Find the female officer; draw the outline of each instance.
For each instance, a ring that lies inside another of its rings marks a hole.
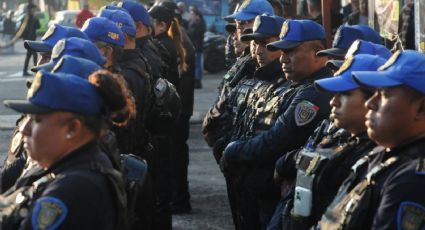
[[[29,122],[21,129],[25,144],[25,148],[30,157],[43,169],[33,173],[28,173],[29,177],[20,178],[15,187],[2,195],[3,206],[0,206],[3,217],[2,228],[7,229],[17,229],[19,225],[24,229],[122,229],[124,224],[125,206],[125,192],[121,175],[118,171],[114,170],[110,160],[97,146],[96,142],[105,123],[118,114],[123,114],[132,102],[127,98],[128,93],[121,78],[106,71],[98,71],[92,74],[87,80],[72,74],[56,73],[50,73],[41,70],[36,76],[27,96],[28,101],[5,101],[5,105],[19,112],[28,114],[30,118]],[[127,118],[121,115],[121,122],[126,122]]]

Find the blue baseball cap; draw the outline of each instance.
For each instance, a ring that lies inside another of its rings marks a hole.
[[[372,28],[366,25],[352,25],[352,27],[357,29],[361,31],[364,37],[363,40],[369,41],[376,44],[383,44],[383,40],[379,33]]]
[[[90,40],[94,42],[100,41],[119,46],[124,47],[125,41],[124,35],[121,30],[115,23],[110,20],[106,18],[100,17],[92,17],[85,22],[81,30],[86,33]]]
[[[144,25],[149,26],[151,25],[151,20],[147,10],[146,9],[143,5],[137,2],[131,1],[125,1],[121,2],[117,2],[113,3],[115,6],[120,7],[128,11],[131,16],[135,22],[142,22]]]
[[[273,42],[267,45],[268,50],[291,49],[296,47],[307,41],[320,40],[326,40],[326,34],[324,28],[319,24],[311,20],[292,20],[288,19],[283,23],[279,37],[280,37],[280,41]]]
[[[336,92],[342,92],[352,90],[360,87],[352,78],[352,71],[376,71],[379,67],[385,63],[386,59],[375,55],[364,54],[360,54],[355,56],[351,56],[346,59],[343,64],[339,69],[334,75],[334,77],[327,78],[315,81],[315,85],[317,89],[325,91]]]
[[[368,41],[360,40],[359,39],[353,42],[353,43],[348,50],[345,56],[346,59],[350,56],[354,56],[360,54],[367,54],[376,55],[385,59],[387,59],[392,55],[391,51],[384,46],[380,44],[376,44],[372,42]],[[325,65],[333,69],[337,69],[341,66],[344,61],[340,60],[329,60]]]
[[[88,81],[76,75],[61,73],[51,73],[41,70],[35,75],[34,80],[27,94],[27,100],[5,100],[4,105],[18,112],[26,114],[40,114],[49,113],[57,111],[62,111],[75,113],[83,115],[96,115],[101,114],[103,107],[103,100],[99,94],[95,86]]]
[[[126,12],[122,10],[102,9],[97,16],[106,18],[116,23],[116,24],[122,31],[122,32],[127,34],[133,37],[135,37],[136,33],[136,27],[134,22],[131,16]]]
[[[359,25],[351,26],[347,25],[343,25],[338,28],[333,41],[332,48],[319,51],[316,55],[323,56],[328,55],[343,58],[346,54],[349,48],[355,40],[360,39],[367,41],[370,41],[374,43],[380,44],[380,38],[378,33],[371,28],[367,26],[357,26]]]
[[[68,55],[64,55],[57,63],[53,68],[51,72],[54,73],[64,73],[71,74],[87,79],[93,73],[97,71],[102,69],[101,67],[92,61],[91,61],[87,59],[75,57]]]
[[[247,34],[241,36],[241,40],[244,41],[252,40],[261,39],[267,38],[275,36],[279,36],[280,32],[280,28],[281,28],[284,21],[283,17],[277,16],[272,16],[260,15],[255,18],[253,29],[253,33]]]
[[[375,88],[380,87],[390,87],[401,86],[403,85],[415,89],[425,95],[425,55],[419,52],[411,50],[402,51],[398,51],[391,56],[386,63],[379,68],[378,71],[353,71],[353,77],[356,82],[360,84]]]
[[[50,62],[32,68],[31,71],[36,72],[41,69],[48,70],[52,70],[53,68],[60,59],[62,57],[65,55],[69,55],[71,56],[78,57],[90,60],[94,62],[98,65],[102,66],[106,63],[106,59],[102,55],[97,47],[90,41],[78,38],[66,38],[68,39],[63,39],[57,42],[53,49]]]
[[[60,40],[64,38],[75,37],[84,39],[89,40],[86,34],[76,28],[61,25],[57,24],[52,24],[49,28],[45,33],[41,39],[41,41],[32,41],[28,40],[24,41],[24,46],[27,50],[31,50],[35,52],[41,52],[46,53],[51,52],[55,44]]]
[[[233,19],[242,21],[246,21],[254,19],[256,16],[264,14],[270,15],[274,15],[274,13],[272,5],[266,0],[247,0],[243,1],[239,8],[237,12],[230,15],[226,16],[226,19]]]

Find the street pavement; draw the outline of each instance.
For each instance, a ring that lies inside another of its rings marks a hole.
[[[180,230],[197,230],[201,229],[212,230],[228,230],[233,229],[230,210],[228,203],[224,178],[219,169],[212,155],[211,150],[203,140],[201,132],[201,124],[204,116],[216,98],[218,85],[221,77],[224,73],[216,74],[210,74],[204,73],[203,88],[195,90],[195,96],[194,113],[190,121],[190,137],[188,142],[190,153],[190,161],[188,173],[190,191],[191,195],[191,202],[193,210],[191,214],[177,215],[173,216],[173,229]],[[9,145],[12,132],[15,126],[15,122],[19,115],[13,111],[4,107],[3,100],[8,99],[24,99],[26,96],[26,91],[25,82],[33,77],[22,77],[22,68],[25,56],[25,50],[21,41],[15,45],[15,51],[11,54],[7,54],[0,50],[0,162],[1,166]]]

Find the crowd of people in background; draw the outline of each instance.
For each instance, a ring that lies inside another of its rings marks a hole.
[[[425,225],[425,145],[425,54],[408,49],[411,17],[401,17],[402,36],[399,43],[388,41],[367,24],[367,9],[365,1],[353,2],[341,12],[332,12],[332,38],[328,37],[322,24],[320,0],[299,1],[296,16],[288,1],[270,0],[244,0],[235,5],[233,12],[226,16],[228,36],[226,47],[227,70],[218,87],[217,97],[203,120],[202,135],[212,150],[212,156],[223,174],[235,229],[423,229]],[[202,65],[203,37],[207,26],[200,11],[192,5],[186,13],[184,4],[171,1],[156,1],[149,9],[134,0],[105,4],[93,18],[86,6],[76,18],[81,28],[53,24],[37,42],[35,30],[40,26],[34,15],[36,5],[27,5],[25,17],[16,34],[23,39],[27,52],[23,74],[27,75],[29,59],[33,56],[35,77],[28,84],[26,100],[5,100],[5,105],[21,114],[14,131],[8,155],[0,172],[0,229],[172,229],[172,214],[192,212],[188,180],[189,148],[189,120],[193,112],[194,88],[202,88]],[[331,38],[332,48],[326,45]]]

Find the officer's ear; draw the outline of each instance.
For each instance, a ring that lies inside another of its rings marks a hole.
[[[422,96],[419,100],[418,98],[417,104],[418,102],[418,106],[416,118],[419,120],[424,120],[425,122],[425,96]]]
[[[69,139],[71,139],[76,137],[81,136],[81,134],[83,130],[83,121],[80,119],[76,117],[73,118],[68,124],[68,129],[66,138]]]

